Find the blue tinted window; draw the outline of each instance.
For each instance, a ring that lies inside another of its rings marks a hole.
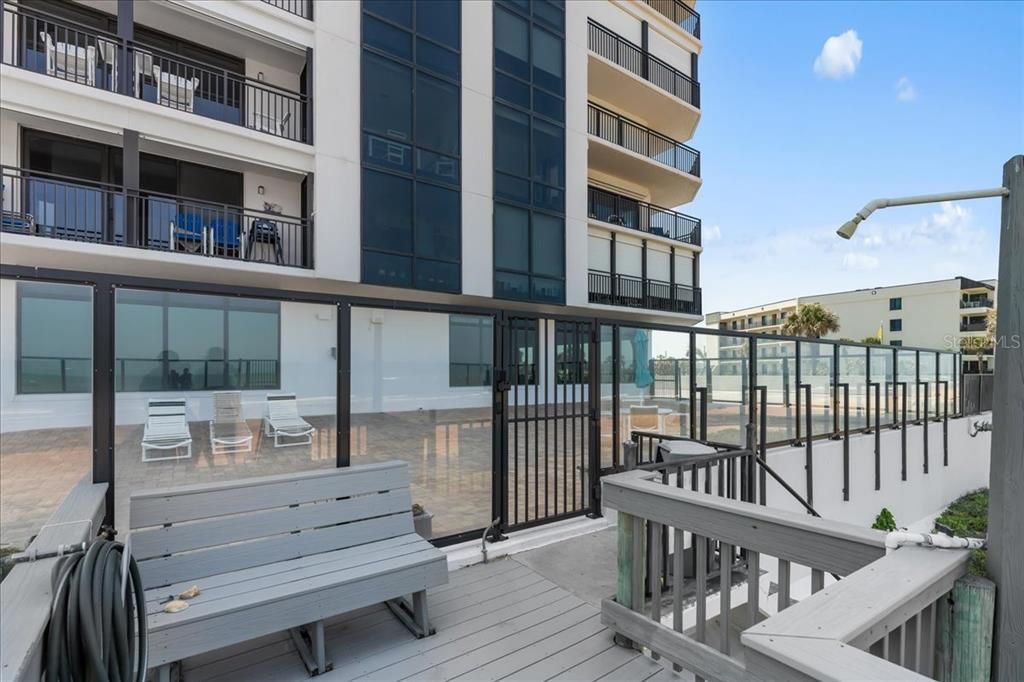
[[[530,298],[530,285],[528,276],[503,272],[495,272],[495,297],[509,299],[521,299],[526,300]]]
[[[378,16],[385,18],[408,28],[412,28],[412,4],[411,0],[363,0],[363,9],[368,12],[372,12]]]
[[[415,251],[417,255],[453,261],[460,260],[460,227],[461,221],[460,194],[456,191],[422,183],[416,183],[415,233]]]
[[[369,16],[365,16],[363,26],[363,39],[364,43],[407,60],[412,60],[412,35],[406,31]]]
[[[364,169],[362,176],[362,244],[364,248],[377,248],[391,251],[412,252],[412,181],[401,177]]]
[[[431,0],[427,2],[421,1],[417,3],[416,29],[417,33],[455,49],[460,48],[460,9],[458,0]]]
[[[416,274],[415,287],[419,289],[454,292],[458,292],[460,288],[460,265],[453,263],[441,262],[422,259],[416,259]]]
[[[403,287],[411,287],[412,279],[412,258],[408,256],[400,256],[364,250],[362,261],[362,279],[364,283]]]
[[[416,153],[416,172],[418,177],[424,177],[455,185],[459,184],[460,165],[458,159],[437,154],[426,150],[418,149]]]
[[[496,197],[502,198],[522,203],[530,203],[530,182],[525,179],[501,173],[495,173],[494,181]]]
[[[565,298],[564,287],[564,281],[558,280],[539,278],[531,278],[531,298],[534,300],[553,303],[563,303]]]
[[[496,68],[525,79],[529,79],[529,25],[526,20],[512,13],[500,8],[495,8],[494,42],[495,46],[495,64]]]
[[[362,120],[364,128],[390,138],[407,141],[412,139],[412,99],[413,85],[411,69],[387,59],[364,52],[362,71]]]
[[[418,74],[416,81],[416,93],[417,103],[415,141],[416,145],[431,149],[449,155],[459,154],[459,94],[456,86],[423,74]]]
[[[523,272],[529,271],[529,214],[526,210],[495,203],[494,212],[494,268],[513,270]]]
[[[531,272],[554,277],[560,277],[564,275],[564,222],[562,218],[539,213],[535,213],[532,220],[531,239],[532,264]]]
[[[426,69],[437,72],[455,79],[460,79],[460,55],[456,53],[422,39],[418,39],[416,47],[417,51],[416,58],[417,65]]]
[[[413,149],[410,145],[401,143],[372,133],[364,133],[364,149],[363,158],[365,162],[385,168],[406,172],[410,172],[412,168]]]
[[[537,113],[560,122],[564,122],[564,99],[550,94],[538,88],[533,88],[533,110]]]
[[[523,82],[500,73],[495,73],[495,98],[517,105],[525,109],[529,109],[530,105],[530,87]]]
[[[527,176],[529,172],[530,136],[529,123],[529,116],[507,107],[496,105],[495,110],[494,137],[494,146],[495,170],[522,176]]]
[[[564,92],[563,77],[563,70],[564,60],[562,52],[563,40],[544,30],[534,27],[532,35],[532,54],[533,80],[534,84],[556,93]]]
[[[564,128],[536,119],[533,123],[533,178],[546,184],[558,187],[564,187],[565,155]]]
[[[23,394],[62,393],[87,393],[91,391],[92,369],[92,313],[91,288],[82,286],[27,282],[17,282],[18,327],[17,392]]]

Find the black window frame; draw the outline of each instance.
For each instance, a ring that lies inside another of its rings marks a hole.
[[[889,311],[898,311],[902,310],[902,297],[889,297]]]
[[[369,170],[402,178],[411,183],[412,196],[410,220],[411,228],[411,248],[408,252],[364,246],[363,231],[365,227],[360,213],[360,281],[367,284],[440,293],[461,294],[463,289],[462,264],[462,193],[463,159],[461,63],[462,51],[461,38],[462,16],[459,8],[458,49],[417,32],[417,3],[412,3],[411,26],[407,27],[375,12],[364,3],[360,1],[360,73],[362,73],[363,54],[371,54],[377,58],[390,61],[409,69],[413,88],[411,117],[410,140],[385,139],[408,148],[411,157],[408,171],[376,164],[368,160],[365,147],[368,136],[381,137],[376,133],[368,130],[365,124],[362,103],[362,83],[360,90],[360,184],[362,188],[365,171]],[[421,183],[455,192],[457,197],[457,214],[455,218],[456,258],[452,260],[430,256],[417,256],[416,247],[417,184]],[[458,117],[458,149],[456,154],[422,145],[416,142],[417,99],[415,87],[419,73],[454,87],[456,98],[454,114]],[[366,16],[410,35],[412,60],[406,59],[366,43],[364,33]],[[369,279],[365,255],[369,253],[410,259],[408,284],[376,281]],[[417,262],[424,262],[454,265],[458,273],[456,286],[451,288],[433,288],[417,286]],[[420,41],[426,42],[437,48],[455,53],[459,66],[458,76],[454,77],[418,63],[417,55]],[[417,169],[418,150],[442,157],[455,159],[459,168],[456,181],[451,183],[438,180],[436,175],[423,173]]]
[[[479,388],[492,386],[494,364],[493,360],[494,318],[488,316],[459,314],[451,313],[449,317],[449,388]],[[489,363],[483,361],[476,363],[456,361],[453,343],[453,333],[456,326],[472,327],[480,333],[480,340],[481,352],[481,359],[490,354],[491,359]],[[486,378],[480,383],[473,383],[468,381],[469,373],[465,373],[467,381],[456,380],[458,373],[455,366],[477,366],[482,370],[481,374]],[[489,338],[485,340],[483,330],[486,326],[489,332]],[[469,324],[470,319],[473,323]]]
[[[566,300],[566,225],[567,155],[566,151],[567,131],[565,120],[566,55],[564,22],[564,3],[559,1],[535,0],[529,4],[529,10],[518,4],[501,0],[495,2],[492,17],[492,39],[497,36],[499,11],[505,11],[527,23],[528,78],[499,68],[497,56],[497,40],[492,40],[492,52],[495,56],[492,77],[493,100],[492,113],[492,125],[496,126],[500,106],[527,117],[528,129],[526,175],[518,176],[493,168],[494,192],[494,203],[525,210],[528,216],[528,267],[527,271],[497,267],[496,253],[492,253],[494,299],[520,300],[559,305],[564,305]],[[534,272],[534,215],[548,216],[562,221],[561,237],[562,265],[560,277]],[[561,130],[562,150],[561,186],[554,186],[536,179],[534,152],[536,122],[557,127]],[[544,31],[560,41],[562,64],[561,92],[556,92],[534,80],[533,49],[534,30]],[[525,182],[528,188],[528,201],[522,201],[498,195],[499,176],[514,178]],[[499,95],[498,78],[510,79],[525,88],[529,95],[530,108]],[[499,289],[501,274],[527,278],[527,291],[525,297],[502,294]],[[561,118],[554,118],[537,109],[537,94],[561,100]],[[554,282],[559,284],[560,296],[556,299],[535,295],[535,280]],[[560,211],[538,203],[538,187],[543,192],[553,190],[561,194]],[[542,3],[562,11],[561,27],[554,26],[544,15],[537,12],[535,3]],[[492,137],[492,159],[498,159],[497,135]],[[498,229],[495,210],[492,230]]]
[[[902,318],[893,318],[889,320],[889,332],[902,332]]]
[[[15,396],[25,395],[32,396],[57,395],[86,395],[92,392],[91,379],[94,350],[90,341],[90,352],[88,358],[62,358],[66,360],[84,360],[89,363],[90,391],[26,391],[24,387],[23,374],[23,350],[22,333],[23,299],[27,297],[36,299],[47,298],[52,298],[56,300],[76,300],[58,296],[51,297],[35,295],[26,296],[23,285],[27,284],[60,287],[64,290],[88,289],[88,296],[83,300],[89,305],[90,329],[91,333],[93,299],[91,287],[84,285],[27,281],[13,281],[15,288],[15,327],[14,331],[15,359]]]

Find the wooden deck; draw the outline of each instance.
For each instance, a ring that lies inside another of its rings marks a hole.
[[[435,680],[619,680],[637,681],[683,679],[647,657],[613,644],[611,633],[601,625],[599,608],[577,597],[512,558],[451,572],[449,584],[429,592],[428,603],[437,634],[417,641],[385,607],[379,605],[354,612],[330,622],[327,629],[327,653],[335,669],[316,679],[335,681],[363,679],[374,680],[426,679]],[[244,679],[249,680],[299,681],[309,679],[288,635],[282,633],[187,660],[183,668],[185,682]]]

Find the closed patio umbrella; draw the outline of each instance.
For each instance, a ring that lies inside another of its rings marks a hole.
[[[640,388],[644,388],[653,384],[653,378],[649,369],[649,340],[647,332],[641,329],[637,329],[633,336],[632,342],[633,352],[635,385]]]

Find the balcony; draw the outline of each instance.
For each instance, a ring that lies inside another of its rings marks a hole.
[[[700,117],[700,84],[674,67],[644,51],[638,46],[591,20],[588,29],[588,45],[590,52],[588,63],[588,92],[592,96],[609,103],[620,104],[666,134],[681,139],[690,139]]]
[[[312,20],[313,16],[312,11],[312,0],[261,0],[265,3],[273,6],[301,18]],[[698,17],[698,38],[699,36],[699,15]]]
[[[116,95],[123,95],[296,142],[311,143],[311,99],[305,95],[173,53],[167,52],[44,12],[6,4],[3,11],[3,23],[12,39],[5,38],[2,57],[3,64],[50,76]]]
[[[312,225],[307,219],[223,204],[216,204],[179,196],[134,190],[111,184],[83,181],[79,179],[4,166],[2,170],[4,192],[0,228],[4,232],[83,242],[124,246],[241,261],[305,268],[312,268]]]
[[[981,299],[962,299],[960,303],[960,309],[985,309],[994,307],[994,302],[988,297]]]
[[[962,322],[960,326],[960,332],[983,332],[987,330],[987,321],[982,321],[980,322]]]
[[[697,246],[701,245],[701,221],[697,218],[606,191],[595,187],[588,187],[588,214],[590,219],[639,231],[647,234]]]
[[[591,303],[695,315],[701,315],[701,289],[657,280],[591,270],[588,274],[589,292],[589,299]]]
[[[683,30],[698,39],[700,38],[700,14],[680,0],[643,0],[645,4],[651,7],[656,11],[666,17]]]
[[[588,131],[590,138],[588,153],[588,167],[617,177],[623,177],[648,187],[653,202],[673,206],[691,201],[700,187],[700,152],[649,129],[634,121],[592,103],[588,107]]]

